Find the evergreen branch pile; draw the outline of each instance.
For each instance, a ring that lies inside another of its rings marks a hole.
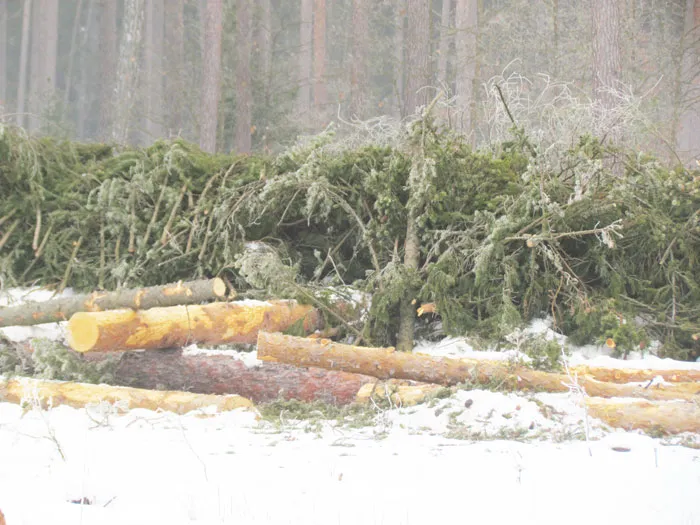
[[[475,329],[501,336],[532,317],[550,315],[558,329],[579,341],[612,340],[622,354],[659,339],[666,354],[689,359],[698,356],[700,284],[700,172],[662,166],[652,158],[603,146],[599,140],[585,136],[573,147],[533,148],[524,133],[490,151],[474,151],[460,137],[439,129],[426,117],[398,134],[392,144],[347,146],[328,132],[273,159],[205,154],[183,141],[159,142],[147,149],[116,151],[105,145],[83,145],[31,138],[11,127],[0,128],[0,276],[5,286],[41,284],[83,288],[154,285],[199,277],[224,276],[239,289],[264,287],[279,294],[308,299],[311,289],[350,284],[373,294],[370,317],[361,337],[375,344],[394,344],[401,301],[436,302],[444,333],[461,334]],[[403,257],[409,219],[413,218],[420,251],[418,268],[407,266]]]

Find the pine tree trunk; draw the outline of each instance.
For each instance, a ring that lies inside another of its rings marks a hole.
[[[144,84],[145,94],[145,106],[143,132],[141,141],[145,146],[164,136],[163,79],[164,70],[162,60],[164,52],[164,0],[146,0],[145,19],[145,43],[144,52],[145,80]]]
[[[594,96],[606,109],[614,106],[615,98],[610,91],[618,88],[621,71],[620,46],[620,31],[621,25],[620,2],[608,0],[592,0],[593,26]]]
[[[141,49],[144,12],[144,0],[125,0],[123,25],[116,79],[116,90],[114,94],[115,106],[112,139],[119,144],[126,144],[129,139],[131,115],[134,104],[140,69],[139,57]]]
[[[20,52],[20,63],[17,98],[17,113],[16,124],[20,127],[24,125],[27,96],[27,75],[29,56],[30,27],[32,6],[32,0],[25,0],[23,7],[21,47]]]
[[[404,102],[405,82],[404,84],[405,42],[406,0],[396,0],[395,11],[395,34],[394,39],[395,65],[394,76],[396,103],[396,116],[400,119],[406,116]]]
[[[256,30],[257,49],[259,54],[259,60],[261,75],[263,79],[264,87],[266,93],[265,100],[267,100],[267,93],[269,92],[270,72],[270,68],[272,60],[272,23],[271,0],[262,0],[257,3],[260,9],[260,13]]]
[[[92,141],[96,138],[108,138],[111,128],[101,128],[101,110],[95,114],[93,107],[99,107],[101,96],[100,55],[92,50],[99,50],[101,37],[100,30],[99,6],[96,2],[88,1],[86,5],[86,20],[79,47],[78,72],[78,82],[76,88],[76,134],[79,139],[85,141]],[[111,70],[106,80],[113,79],[114,70]]]
[[[58,2],[51,0],[34,0],[34,7],[32,19],[32,46],[30,70],[31,80],[30,114],[28,121],[28,129],[33,132],[41,128],[49,106],[55,93],[56,81],[56,70],[58,35]]]
[[[415,291],[407,288],[400,304],[399,321],[399,325],[397,337],[397,350],[404,352],[408,352],[412,351],[414,344],[415,315],[414,296]],[[420,259],[420,242],[418,232],[417,218],[414,212],[409,211],[406,238],[405,242],[404,265],[409,272],[414,272],[418,270]]]
[[[351,72],[350,115],[361,119],[367,111],[368,97],[368,72],[367,63],[369,51],[369,6],[367,0],[352,0],[352,31]]]
[[[8,0],[0,0],[0,119],[2,119],[4,110],[6,110],[8,104],[7,95],[7,48],[7,18],[8,14],[7,3]]]
[[[451,26],[452,0],[442,0],[440,36],[438,63],[438,81],[441,88],[447,85],[447,71],[448,57],[450,49],[451,35],[452,30]]]
[[[252,148],[252,109],[253,103],[251,67],[252,41],[252,9],[251,0],[238,0],[236,15],[236,40],[237,44],[236,79],[236,116],[235,149],[238,153],[250,153]]]
[[[697,168],[693,164],[693,160],[700,160],[700,0],[686,0],[685,18],[681,68],[681,94],[679,102],[681,106],[677,135],[677,149],[682,160],[692,168]]]
[[[456,15],[456,88],[458,112],[457,125],[457,130],[465,134],[473,133],[472,112],[474,101],[474,82],[476,74],[478,17],[478,0],[457,0]]]
[[[217,142],[218,114],[221,86],[221,59],[223,19],[223,0],[209,0],[205,5],[203,25],[204,40],[203,53],[203,70],[200,121],[200,146],[203,151],[211,153],[216,152]]]
[[[312,55],[313,51],[312,47],[313,17],[313,0],[301,0],[300,21],[299,73],[298,112],[300,116],[304,119],[308,118],[310,108],[312,60]]]
[[[314,103],[317,113],[326,106],[327,102],[326,75],[326,15],[326,0],[315,0],[314,17],[313,43],[314,49]]]
[[[99,27],[100,38],[98,39],[100,63],[99,90],[99,103],[100,113],[98,129],[100,139],[105,140],[111,138],[114,127],[114,90],[116,77],[114,73],[117,68],[117,3],[111,0],[102,0],[100,4]]]
[[[165,0],[165,32],[164,36],[165,42],[165,86],[166,100],[170,101],[166,115],[166,126],[170,136],[178,136],[184,125],[184,107],[186,100],[184,93],[186,88],[185,75],[185,41],[184,10],[184,0]]]
[[[414,114],[419,106],[426,106],[430,95],[427,89],[430,82],[430,65],[429,61],[430,49],[430,0],[409,0],[408,5],[408,20],[406,44],[406,69],[409,73],[406,78],[404,98],[405,111],[407,115]]]

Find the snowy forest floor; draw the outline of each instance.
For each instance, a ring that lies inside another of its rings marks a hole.
[[[193,412],[186,415],[140,410],[123,411],[102,403],[80,410],[62,406],[43,410],[29,400],[25,407],[0,402],[0,507],[9,525],[116,524],[355,524],[494,523],[581,524],[700,524],[700,435],[690,434],[661,438],[613,429],[586,415],[575,394],[522,394],[480,390],[459,390],[449,397],[413,407],[374,405],[350,418],[326,418],[321,410],[295,420],[295,410],[238,410],[226,413]],[[574,349],[571,362],[663,368],[700,368],[700,363],[678,363],[646,356],[643,360],[616,361],[589,348]],[[464,340],[452,339],[417,347],[417,352],[495,358],[493,352],[475,352]],[[2,330],[14,339],[40,336],[61,337],[62,325]]]

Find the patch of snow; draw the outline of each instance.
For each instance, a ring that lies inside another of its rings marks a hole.
[[[455,337],[448,337],[438,342],[419,341],[415,346],[413,352],[418,354],[422,354],[437,357],[449,357],[471,359],[477,359],[497,361],[514,361],[529,362],[530,358],[523,353],[516,350],[505,350],[501,351],[491,350],[476,350],[465,338]]]

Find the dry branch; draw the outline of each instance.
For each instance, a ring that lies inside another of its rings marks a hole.
[[[70,346],[78,352],[99,351],[118,351],[144,349],[158,349],[183,347],[193,343],[215,345],[231,343],[255,343],[259,330],[286,330],[298,322],[302,322],[307,333],[321,326],[321,315],[310,306],[299,304],[293,301],[242,301],[227,303],[219,302],[203,305],[177,306],[144,310],[114,310],[103,312],[80,312],[73,315],[68,324],[68,338]]]
[[[569,390],[570,379],[567,375],[537,371],[525,367],[484,361],[436,357],[411,353],[395,352],[391,349],[360,347],[335,343],[326,339],[318,340],[288,336],[278,333],[259,332],[258,341],[258,359],[282,362],[304,367],[317,367],[369,375],[382,379],[404,379],[446,385],[470,382],[482,385],[498,385],[505,388],[554,392],[565,392]],[[663,384],[651,385],[647,387],[600,382],[586,377],[579,377],[578,382],[590,396],[607,397],[637,397],[649,399],[699,399],[700,383]]]
[[[700,407],[696,402],[674,401],[657,402],[638,400],[612,400],[596,398],[587,398],[585,402],[590,416],[600,419],[611,426],[632,430],[636,429],[648,431],[659,431],[672,434],[684,432],[700,432]]]
[[[120,290],[113,292],[94,292],[90,294],[56,299],[38,303],[29,303],[14,307],[0,308],[0,327],[41,324],[68,320],[76,312],[96,312],[121,308],[143,309],[188,304],[193,304],[223,297],[226,291],[226,286],[220,278],[210,279],[145,288]]]
[[[142,408],[152,410],[163,410],[182,414],[195,410],[213,406],[220,411],[224,411],[253,406],[252,401],[237,395],[220,396],[216,395],[205,395],[179,391],[159,391],[91,384],[53,381],[24,378],[8,380],[0,382],[0,400],[16,403],[39,401],[44,407],[49,406],[66,405],[76,408],[81,408],[102,402],[115,403],[121,408],[126,409]]]

